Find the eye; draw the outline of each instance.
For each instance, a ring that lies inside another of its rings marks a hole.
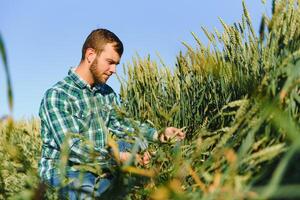
[[[114,61],[110,60],[107,60],[108,64],[111,64],[109,65],[114,64]]]

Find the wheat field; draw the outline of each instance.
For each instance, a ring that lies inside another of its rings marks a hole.
[[[124,66],[124,74],[119,77],[121,85],[120,97],[123,105],[118,111],[120,115],[152,124],[160,130],[167,126],[173,126],[185,129],[187,136],[185,141],[165,144],[151,143],[148,150],[152,153],[152,160],[147,167],[118,165],[112,170],[119,182],[105,198],[110,199],[153,199],[157,200],[174,199],[229,199],[300,199],[300,116],[299,112],[300,104],[300,0],[273,0],[272,16],[263,15],[259,32],[255,32],[246,6],[243,1],[244,12],[241,21],[228,25],[220,17],[220,22],[223,26],[223,32],[216,30],[212,32],[202,28],[209,41],[207,45],[202,43],[196,33],[192,33],[196,46],[185,43],[186,51],[177,54],[175,67],[169,69],[162,60],[152,60],[150,56],[145,58],[135,57],[128,65]],[[41,199],[44,193],[46,199],[57,199],[56,191],[41,183],[37,174],[37,165],[41,150],[41,141],[39,133],[39,119],[33,119],[18,121],[9,119],[0,122],[0,199]],[[89,166],[90,170],[101,173],[97,167]],[[113,147],[115,143],[113,139],[108,143]],[[63,154],[61,160],[68,156]]]

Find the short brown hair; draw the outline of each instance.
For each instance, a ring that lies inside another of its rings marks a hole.
[[[85,57],[85,53],[88,48],[91,48],[95,50],[97,54],[100,54],[103,50],[104,46],[108,43],[115,43],[114,47],[116,51],[119,55],[121,58],[123,51],[123,45],[120,39],[112,32],[106,29],[98,29],[94,30],[89,34],[84,43],[82,49],[82,56],[81,61],[83,61]]]

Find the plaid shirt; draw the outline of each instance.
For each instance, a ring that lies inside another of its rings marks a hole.
[[[110,132],[119,138],[124,138],[130,133],[134,133],[136,127],[148,140],[155,140],[157,131],[152,127],[147,124],[136,121],[133,122],[126,118],[120,118],[117,114],[114,105],[120,105],[114,92],[107,84],[100,85],[96,85],[92,88],[80,77],[75,73],[74,68],[71,68],[67,76],[61,81],[57,83],[46,92],[40,106],[39,114],[41,121],[42,153],[39,165],[39,174],[43,180],[48,180],[55,175],[60,173],[58,167],[60,160],[62,145],[68,145],[69,154],[67,168],[67,170],[74,170],[71,165],[78,164],[84,164],[92,162],[91,153],[96,156],[97,163],[104,168],[109,167],[111,158],[107,149],[107,133]],[[91,145],[86,145],[88,140]]]

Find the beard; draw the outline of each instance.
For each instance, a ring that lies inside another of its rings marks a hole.
[[[97,70],[97,67],[98,63],[96,58],[92,63],[90,67],[90,71],[92,75],[94,82],[94,84],[104,84],[106,82],[103,78],[101,73]]]

